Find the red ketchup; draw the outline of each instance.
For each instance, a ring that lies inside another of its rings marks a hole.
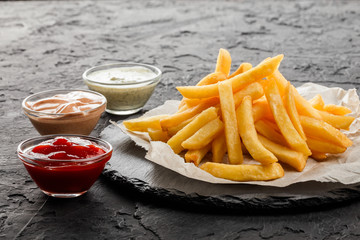
[[[112,152],[101,146],[91,141],[77,137],[56,137],[56,138],[42,142],[26,151],[26,154],[34,160],[31,161],[35,164],[24,162],[26,168],[33,179],[42,190],[49,195],[74,194],[80,195],[88,190],[97,179],[104,168],[106,162],[110,159]]]

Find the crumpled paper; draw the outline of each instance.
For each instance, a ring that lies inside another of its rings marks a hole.
[[[285,174],[282,178],[270,181],[259,181],[241,182],[243,184],[252,184],[266,186],[285,187],[295,183],[310,181],[327,182],[337,182],[345,184],[352,184],[360,182],[360,117],[360,103],[359,98],[355,89],[346,90],[339,88],[331,88],[311,83],[307,83],[297,89],[299,93],[307,99],[310,99],[318,93],[323,97],[325,104],[333,104],[345,106],[352,110],[351,116],[356,118],[348,131],[342,131],[353,141],[353,145],[342,154],[330,155],[326,161],[322,162],[318,162],[309,157],[305,168],[302,172],[298,172],[284,165]],[[182,157],[174,153],[170,147],[165,143],[157,141],[150,141],[150,136],[146,133],[128,131],[122,123],[115,124],[139,146],[147,150],[146,159],[169,169],[187,177],[211,183],[224,184],[239,184],[240,182],[217,178],[195,166],[193,163],[186,163]],[[169,100],[163,105],[147,112],[143,116],[152,116],[162,114],[171,114],[176,113],[179,101]],[[249,157],[244,156],[244,163],[248,164],[257,163]]]

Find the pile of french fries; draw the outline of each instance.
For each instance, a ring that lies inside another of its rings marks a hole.
[[[163,115],[134,119],[122,122],[129,131],[147,132],[153,141],[164,141],[171,147],[175,154],[180,154],[184,156],[185,162],[192,163],[216,177],[237,181],[263,181],[276,179],[284,176],[283,163],[300,172],[304,169],[309,156],[319,161],[327,160],[329,154],[336,154],[343,153],[353,143],[340,129],[348,130],[354,118],[346,115],[352,111],[345,107],[330,104],[326,105],[319,94],[309,101],[305,100],[278,70],[283,55],[267,58],[255,67],[245,62],[240,65],[236,71],[230,74],[231,62],[231,57],[228,51],[220,48],[215,71],[204,77],[194,86],[181,86],[177,87],[183,98],[176,113],[171,115]],[[243,164],[243,154],[248,154],[260,164]],[[212,161],[201,162],[206,154],[211,154]]]

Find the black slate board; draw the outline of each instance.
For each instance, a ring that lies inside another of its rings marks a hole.
[[[235,210],[258,211],[309,209],[317,209],[351,201],[360,197],[360,184],[348,185],[333,183],[307,182],[294,184],[283,188],[240,184],[212,184],[188,178],[145,159],[146,151],[134,143],[129,137],[113,126],[108,126],[105,131],[111,130],[116,137],[109,137],[108,134],[102,134],[102,138],[108,141],[113,145],[114,151],[113,156],[106,166],[103,175],[109,179],[118,183],[130,185],[138,191],[152,195],[167,200],[206,207]]]

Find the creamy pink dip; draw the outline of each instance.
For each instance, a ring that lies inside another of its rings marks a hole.
[[[27,102],[25,103],[28,108],[35,111],[40,111],[44,113],[55,114],[61,114],[82,112],[88,110],[93,109],[103,104],[104,99],[97,95],[91,93],[78,91],[74,91],[66,94],[58,94],[48,98],[41,99],[37,101],[31,102]]]

